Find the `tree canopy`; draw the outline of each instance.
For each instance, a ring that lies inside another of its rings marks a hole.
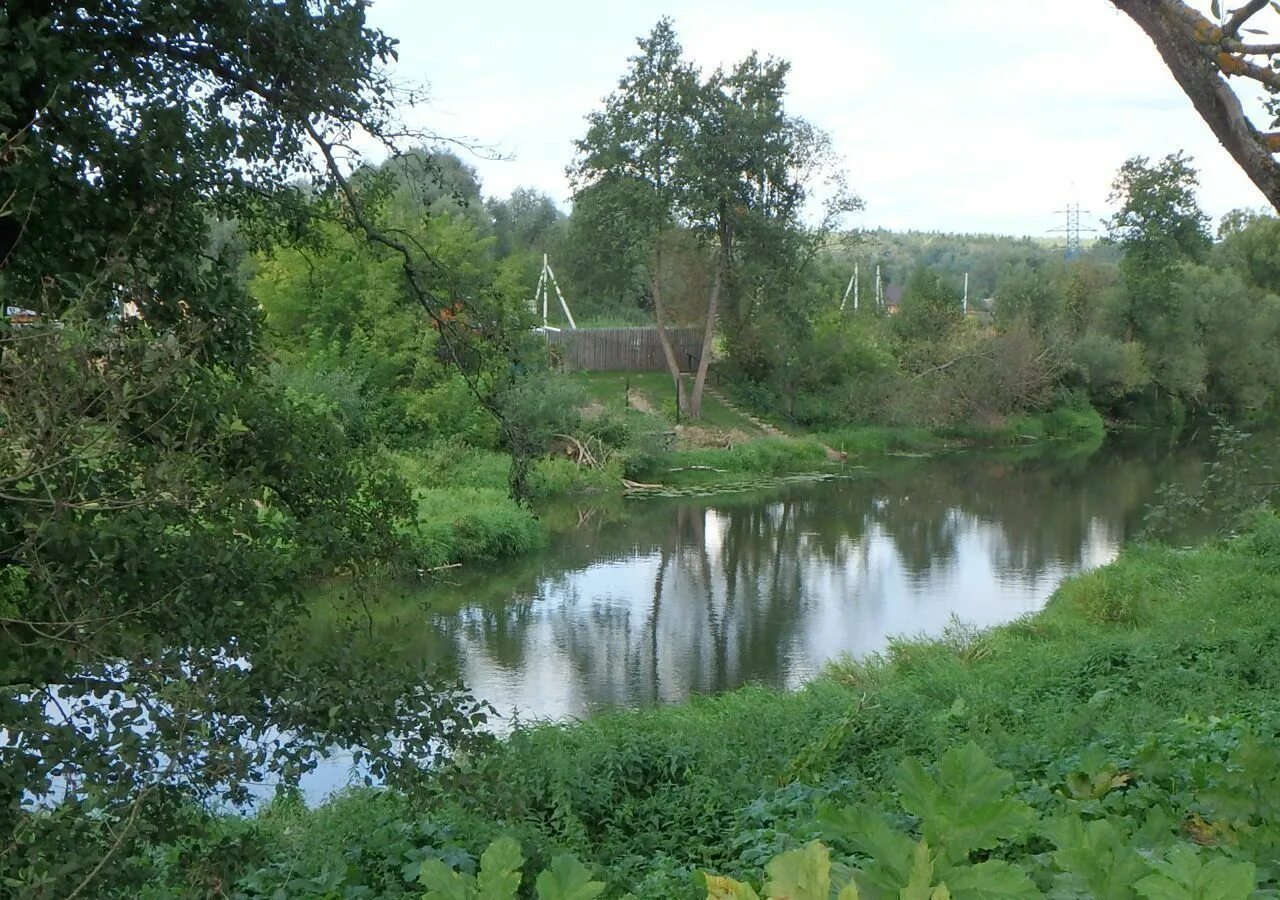
[[[593,204],[608,203],[628,225],[620,235],[647,250],[649,288],[669,370],[679,386],[682,361],[676,359],[664,334],[668,317],[662,290],[664,231],[682,229],[697,237],[714,263],[703,316],[704,339],[693,387],[684,408],[697,418],[723,297],[758,301],[765,271],[775,276],[800,269],[843,213],[859,205],[836,175],[833,196],[817,232],[810,231],[802,216],[816,182],[834,174],[829,138],[811,124],[786,112],[784,104],[789,63],[751,54],[730,69],[718,69],[706,76],[685,59],[671,21],[663,18],[644,39],[614,93],[588,119],[588,132],[578,144],[579,159],[571,170],[581,196],[590,190]],[[738,281],[752,261],[758,264],[752,276]],[[741,313],[733,321],[740,325],[750,317]]]

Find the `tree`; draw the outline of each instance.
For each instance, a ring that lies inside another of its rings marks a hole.
[[[1256,216],[1225,234],[1215,253],[1225,264],[1238,268],[1252,285],[1280,295],[1280,219],[1264,216]]]
[[[8,302],[35,308],[47,304],[55,315],[70,304],[87,302],[102,316],[118,306],[123,291],[155,327],[191,317],[208,323],[201,341],[205,353],[242,362],[250,349],[255,316],[222,259],[208,257],[211,216],[239,219],[250,237],[269,227],[263,205],[286,210],[297,195],[296,178],[316,174],[306,132],[307,116],[333,123],[364,123],[376,132],[392,132],[394,90],[381,66],[395,55],[393,41],[365,25],[363,6],[350,0],[281,4],[249,0],[212,7],[194,0],[141,6],[126,0],[103,0],[70,6],[50,0],[35,0],[0,11],[6,72],[0,94],[0,259]]]
[[[1124,163],[1113,182],[1111,200],[1120,206],[1107,223],[1110,237],[1124,250],[1119,269],[1124,291],[1120,314],[1123,341],[1141,341],[1145,366],[1150,370],[1157,390],[1180,401],[1200,399],[1208,366],[1198,339],[1196,313],[1177,289],[1183,266],[1204,258],[1210,245],[1207,216],[1200,210],[1194,193],[1199,179],[1189,157],[1176,152],[1154,164],[1145,157],[1134,157]]]
[[[564,267],[563,276],[575,296],[606,309],[628,312],[641,309],[651,312],[650,269],[645,228],[632,217],[631,211],[638,199],[631,197],[630,193],[646,190],[635,181],[607,180],[581,187],[575,192],[572,211],[566,226],[563,245]]]
[[[1065,310],[1065,301],[1062,274],[1022,263],[1011,267],[1001,276],[996,288],[994,313],[996,321],[1002,328],[1009,328],[1019,322],[1026,322],[1040,335],[1047,336],[1061,326]]]
[[[1196,356],[1204,360],[1204,392],[1206,403],[1217,411],[1236,417],[1262,415],[1269,411],[1280,387],[1280,373],[1274,363],[1280,343],[1280,296],[1248,284],[1248,269],[1187,266],[1178,285],[1182,306],[1192,311],[1196,321],[1200,351]]]
[[[728,72],[716,70],[703,87],[698,129],[691,154],[688,218],[696,232],[707,235],[717,265],[708,301],[706,330],[692,397],[696,416],[711,354],[713,331],[723,292],[735,299],[732,331],[739,331],[765,303],[785,308],[774,324],[806,320],[806,310],[788,301],[798,292],[800,276],[845,214],[861,207],[861,201],[846,191],[842,176],[835,168],[829,137],[803,119],[787,115],[784,104],[789,63],[752,53]],[[819,224],[809,228],[802,218],[814,182],[826,178],[830,192]]]
[[[938,274],[928,269],[920,268],[913,272],[906,283],[900,310],[894,321],[895,328],[905,339],[915,342],[939,342],[947,339],[964,318],[960,294],[954,288],[946,284]]]
[[[0,327],[0,721],[0,883],[31,896],[88,896],[137,839],[139,823],[176,830],[191,795],[241,799],[268,768],[293,778],[334,744],[367,748],[381,772],[397,746],[427,758],[474,728],[473,705],[444,684],[405,696],[395,679],[345,655],[302,663],[298,582],[326,566],[352,568],[397,555],[412,508],[404,482],[349,450],[350,440],[321,397],[271,391],[259,372],[258,312],[246,293],[233,255],[279,236],[301,236],[316,219],[341,220],[342,202],[378,181],[353,186],[334,153],[359,131],[393,146],[410,137],[395,121],[396,92],[383,67],[394,55],[393,41],[365,24],[366,5],[355,0],[138,3],[110,0],[73,4],[36,0],[0,10],[5,78],[0,79],[0,289],[7,302],[43,312],[43,323]],[[453,273],[420,253],[396,287],[440,318],[455,302]],[[31,801],[55,805],[47,814],[31,810]],[[237,241],[220,233],[232,222]]]
[[[1220,23],[1216,23],[1182,0],[1111,0],[1115,6],[1133,19],[1152,41],[1177,82],[1231,156],[1276,209],[1280,210],[1280,164],[1275,157],[1280,148],[1280,132],[1264,132],[1253,124],[1227,78],[1243,78],[1260,84],[1273,96],[1266,109],[1274,116],[1280,113],[1280,69],[1275,64],[1280,58],[1280,43],[1241,37],[1241,33],[1259,35],[1259,29],[1245,27],[1270,6],[1269,0],[1247,0],[1223,17],[1222,0],[1212,0],[1210,12]],[[1271,126],[1280,124],[1278,117]]]
[[[495,251],[500,259],[517,252],[548,252],[551,241],[555,239],[566,217],[549,195],[531,188],[517,187],[506,200],[490,200],[487,205],[496,238]]]
[[[828,137],[801,119],[786,115],[783,103],[789,64],[752,54],[729,71],[717,70],[705,79],[683,59],[671,22],[664,18],[640,44],[641,51],[603,110],[593,114],[587,136],[578,144],[581,158],[574,172],[581,186],[628,185],[614,194],[627,208],[636,235],[650,245],[650,287],[667,365],[680,389],[679,365],[665,335],[668,313],[662,283],[664,233],[674,228],[687,230],[699,238],[714,266],[703,314],[703,343],[692,391],[680,404],[693,418],[698,416],[723,297],[733,293],[744,249],[756,264],[756,288],[765,282],[763,273],[773,271],[775,288],[810,260],[841,214],[860,205],[839,183],[819,229],[806,230],[801,219],[812,181],[827,174],[831,159]]]
[[[587,134],[576,144],[580,158],[571,170],[578,196],[587,188],[608,185],[608,197],[630,224],[629,236],[649,248],[648,279],[657,330],[665,361],[675,383],[679,407],[687,410],[679,362],[667,333],[668,314],[661,286],[664,261],[658,236],[677,224],[684,186],[679,175],[697,126],[695,119],[699,84],[697,71],[685,60],[671,20],[663,17],[646,38],[637,39],[639,53],[629,59],[631,68],[608,98],[603,109],[589,114]]]

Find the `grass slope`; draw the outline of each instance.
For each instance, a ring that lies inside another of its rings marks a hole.
[[[518,733],[488,757],[466,761],[420,798],[372,791],[353,792],[313,812],[285,802],[241,827],[271,861],[254,876],[264,891],[281,883],[267,872],[321,873],[342,859],[341,885],[377,896],[414,895],[417,866],[425,858],[446,858],[465,867],[500,833],[517,836],[535,868],[563,849],[576,853],[611,884],[607,896],[700,897],[693,872],[703,868],[757,879],[766,859],[813,836],[819,811],[831,799],[895,810],[894,776],[905,756],[937,759],[948,750],[972,741],[1017,778],[1023,800],[1045,817],[1069,807],[1085,817],[1141,821],[1163,840],[1220,842],[1221,852],[1246,855],[1269,823],[1211,821],[1215,808],[1194,786],[1230,769],[1249,730],[1275,745],[1280,709],[1280,521],[1268,515],[1242,538],[1185,552],[1155,545],[1129,548],[1114,564],[1066,582],[1040,614],[981,634],[958,628],[941,641],[899,641],[882,657],[840,665],[794,694],[752,687],[678,707],[608,714],[584,723],[531,728]],[[1033,835],[998,850],[1013,859],[1048,861],[1045,839]],[[1099,769],[1107,774],[1103,789],[1076,795],[1080,776]],[[1279,872],[1260,855],[1259,877],[1274,888]],[[340,896],[299,890],[288,896]],[[901,828],[916,827],[898,811]],[[1280,762],[1270,777],[1280,784]]]

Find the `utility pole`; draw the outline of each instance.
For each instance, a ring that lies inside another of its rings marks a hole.
[[[548,306],[549,298],[548,283],[554,287],[561,307],[572,330],[576,330],[576,323],[556,279],[554,273],[549,264],[548,255],[543,253],[543,267],[535,290],[534,309],[536,315],[539,300],[541,300],[542,329],[559,330],[548,326]]]
[[[884,309],[881,273],[881,268],[878,263],[876,267],[875,286],[875,296],[877,309]]]
[[[967,271],[964,275],[964,282],[962,304],[962,309],[965,315],[967,315],[968,309],[969,277],[969,273]]]

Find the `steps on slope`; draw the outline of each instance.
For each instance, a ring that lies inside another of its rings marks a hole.
[[[751,423],[762,432],[771,437],[782,439],[791,440],[791,436],[787,434],[772,424],[761,419],[756,416],[741,409],[717,389],[707,385],[703,391],[731,411]],[[829,461],[838,462],[847,462],[847,453],[833,449],[824,444],[823,447]]]

